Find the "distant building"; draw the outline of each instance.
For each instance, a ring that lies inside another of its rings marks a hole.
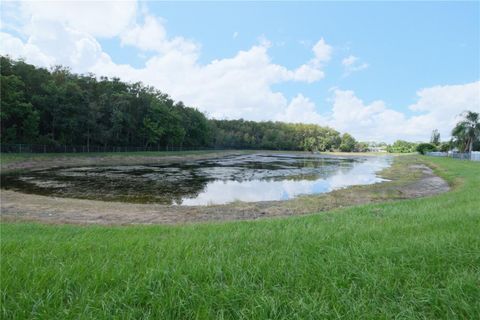
[[[370,153],[371,152],[385,152],[385,153],[387,152],[386,147],[387,146],[369,146],[368,148]]]

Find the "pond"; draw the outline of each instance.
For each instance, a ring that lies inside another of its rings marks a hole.
[[[19,174],[2,175],[2,187],[22,192],[61,197],[140,203],[156,203],[170,205],[199,205],[224,204],[236,201],[254,202],[262,201],[286,200],[302,195],[323,193],[350,186],[371,184],[386,181],[378,176],[379,171],[389,166],[391,162],[390,157],[335,157],[318,155],[278,154],[251,154],[247,155],[232,155],[214,159],[140,165],[102,166],[89,166],[40,170]]]

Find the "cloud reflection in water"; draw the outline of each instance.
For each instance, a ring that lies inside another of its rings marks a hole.
[[[277,181],[263,180],[237,181],[226,181],[218,180],[209,182],[204,190],[194,198],[185,197],[179,204],[188,206],[197,205],[224,204],[235,201],[251,202],[264,201],[284,200],[291,199],[300,195],[324,193],[355,185],[366,185],[387,181],[377,176],[377,173],[390,165],[390,159],[385,157],[372,157],[366,159],[362,162],[356,162],[350,167],[340,167],[336,170],[332,172],[326,177],[319,177],[315,180],[289,180]]]

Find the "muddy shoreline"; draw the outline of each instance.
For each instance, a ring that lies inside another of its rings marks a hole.
[[[415,157],[396,157],[391,167],[384,170],[381,176],[392,181],[371,185],[351,187],[323,194],[303,196],[287,201],[237,202],[224,205],[200,206],[173,206],[154,204],[138,204],[50,197],[23,193],[1,189],[1,221],[37,221],[47,223],[92,224],[111,225],[146,224],[177,224],[213,221],[242,220],[251,220],[263,218],[299,215],[324,211],[349,206],[430,196],[448,191],[450,186],[442,179],[434,174],[431,169]],[[66,159],[53,159],[29,163],[14,163],[9,165],[7,170],[23,170],[93,164],[123,164],[184,161],[195,159],[206,159],[228,154],[238,154],[243,152],[226,152],[182,156],[105,158],[100,160],[99,157],[80,159],[76,158]],[[2,165],[2,171],[6,170]]]
[[[16,171],[34,170],[58,168],[64,168],[78,166],[95,166],[148,164],[182,162],[194,160],[206,160],[228,155],[244,154],[253,153],[253,151],[239,151],[234,150],[230,151],[220,151],[194,152],[190,153],[186,152],[182,155],[154,155],[150,156],[138,155],[129,155],[115,154],[116,155],[75,156],[41,157],[29,159],[25,159],[4,164],[2,163],[1,169],[2,173],[8,173]]]

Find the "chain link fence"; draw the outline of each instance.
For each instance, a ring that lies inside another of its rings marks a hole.
[[[440,157],[447,157],[464,160],[480,161],[480,152],[478,151],[474,151],[470,153],[469,152],[465,153],[455,152],[428,152],[425,154],[429,156]]]
[[[267,148],[269,147],[254,148],[242,146],[215,146],[211,147],[197,146],[146,146],[141,147],[135,146],[98,146],[76,145],[56,145],[34,144],[0,144],[0,153],[96,153],[119,152],[160,152],[164,151],[171,152],[189,151],[230,150],[280,150],[276,148]],[[301,151],[299,150],[291,150],[294,151]]]

